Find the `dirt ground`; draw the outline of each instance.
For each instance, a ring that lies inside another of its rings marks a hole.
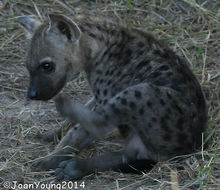
[[[167,42],[171,47],[186,59],[202,85],[209,105],[209,120],[207,130],[204,136],[204,143],[208,144],[207,148],[203,147],[194,154],[185,156],[179,161],[169,161],[157,164],[152,170],[141,175],[124,174],[111,171],[95,173],[85,177],[81,180],[75,182],[73,188],[98,190],[109,189],[131,190],[136,189],[141,190],[146,189],[220,189],[220,80],[220,0],[214,0],[95,0],[91,1],[87,0],[82,1],[76,0],[69,1],[65,0],[40,0],[36,1],[14,0],[0,1],[0,190],[13,189],[13,180],[20,185],[15,189],[46,189],[46,187],[35,188],[24,186],[26,185],[40,182],[44,185],[57,183],[52,171],[48,172],[36,172],[30,168],[34,160],[47,155],[53,150],[57,143],[50,143],[42,140],[43,135],[58,128],[64,126],[64,120],[58,115],[52,100],[47,102],[31,101],[26,98],[26,93],[29,81],[28,73],[25,67],[25,57],[28,44],[23,31],[15,21],[17,17],[24,15],[35,15],[42,19],[48,19],[48,13],[55,12],[64,14],[69,16],[80,13],[87,12],[94,15],[100,15],[125,22],[129,25],[145,29]],[[77,156],[84,158],[110,150],[117,150],[121,148],[121,141],[118,135],[112,135],[106,139],[97,141]],[[76,101],[84,103],[91,97],[91,93],[83,73],[63,90]],[[7,188],[8,182],[12,187]],[[61,189],[59,185],[55,188]]]

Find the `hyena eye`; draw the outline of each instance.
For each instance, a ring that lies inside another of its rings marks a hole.
[[[45,62],[41,64],[41,68],[44,72],[49,73],[53,72],[54,70],[55,72],[55,68],[53,63],[51,62]]]

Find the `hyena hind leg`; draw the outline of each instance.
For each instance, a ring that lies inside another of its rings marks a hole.
[[[109,152],[103,155],[85,159],[71,159],[60,163],[58,168],[55,170],[58,180],[71,180],[81,178],[86,175],[90,174],[96,171],[102,171],[111,170],[120,171],[126,173],[137,173],[139,174],[146,170],[149,171],[157,163],[150,158],[149,152],[146,148],[143,152],[139,152],[140,147],[145,147],[140,139],[135,133],[128,137],[130,140],[123,150],[116,152]],[[131,145],[131,142],[134,142],[135,141],[137,146]]]
[[[110,152],[103,155],[85,159],[73,159],[66,161],[61,162],[55,172],[56,175],[58,180],[70,180],[82,178],[82,177],[92,173],[97,170],[98,171],[105,171],[111,169],[118,171],[126,172],[139,173],[145,169],[151,169],[155,163],[154,161],[149,160],[145,159],[139,160],[133,159],[135,158],[128,157],[124,151],[121,151],[117,152]]]
[[[180,143],[179,140],[182,135],[174,135],[170,137],[170,132],[179,132],[179,129],[173,125],[177,125],[181,121],[187,126],[191,125],[190,114],[194,107],[182,98],[181,94],[171,89],[157,86],[146,83],[142,83],[126,89],[117,94],[108,101],[106,105],[99,110],[91,111],[67,99],[61,97],[56,103],[57,108],[65,117],[77,121],[89,132],[94,135],[103,136],[104,132],[111,128],[113,126],[127,126],[128,134],[132,137],[127,139],[127,147],[125,147],[125,152],[113,153],[107,153],[106,155],[80,160],[74,159],[60,163],[59,167],[56,171],[58,179],[76,179],[93,172],[96,170],[102,171],[110,169],[123,169],[123,164],[134,164],[138,162],[141,166],[141,162],[154,161],[162,161],[183,153],[188,147],[188,144]],[[185,134],[189,143],[191,143],[190,134]],[[170,113],[168,116],[167,112],[172,109],[175,111],[175,114]],[[180,147],[181,149],[176,149],[176,147]]]

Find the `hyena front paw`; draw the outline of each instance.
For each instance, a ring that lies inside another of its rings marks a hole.
[[[73,159],[72,160],[66,161],[64,161],[60,163],[58,168],[55,170],[55,174],[56,174],[58,180],[72,180],[81,178],[89,173],[87,172],[86,171],[86,167],[79,161],[77,161]]]
[[[56,157],[50,156],[43,158],[33,163],[34,170],[39,171],[49,171],[47,170],[58,168],[56,167],[60,164],[59,163],[63,161],[63,160],[59,158],[59,156]]]

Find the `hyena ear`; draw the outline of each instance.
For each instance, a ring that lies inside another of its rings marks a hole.
[[[26,35],[28,39],[31,39],[33,36],[37,28],[42,24],[39,20],[34,18],[31,16],[23,16],[16,19],[16,21],[24,27],[26,31]]]
[[[65,35],[67,39],[73,42],[77,41],[80,38],[81,32],[79,28],[75,22],[74,22],[69,18],[63,15],[51,14],[49,15],[50,21],[50,28],[48,29],[49,31],[58,30],[61,34]]]

